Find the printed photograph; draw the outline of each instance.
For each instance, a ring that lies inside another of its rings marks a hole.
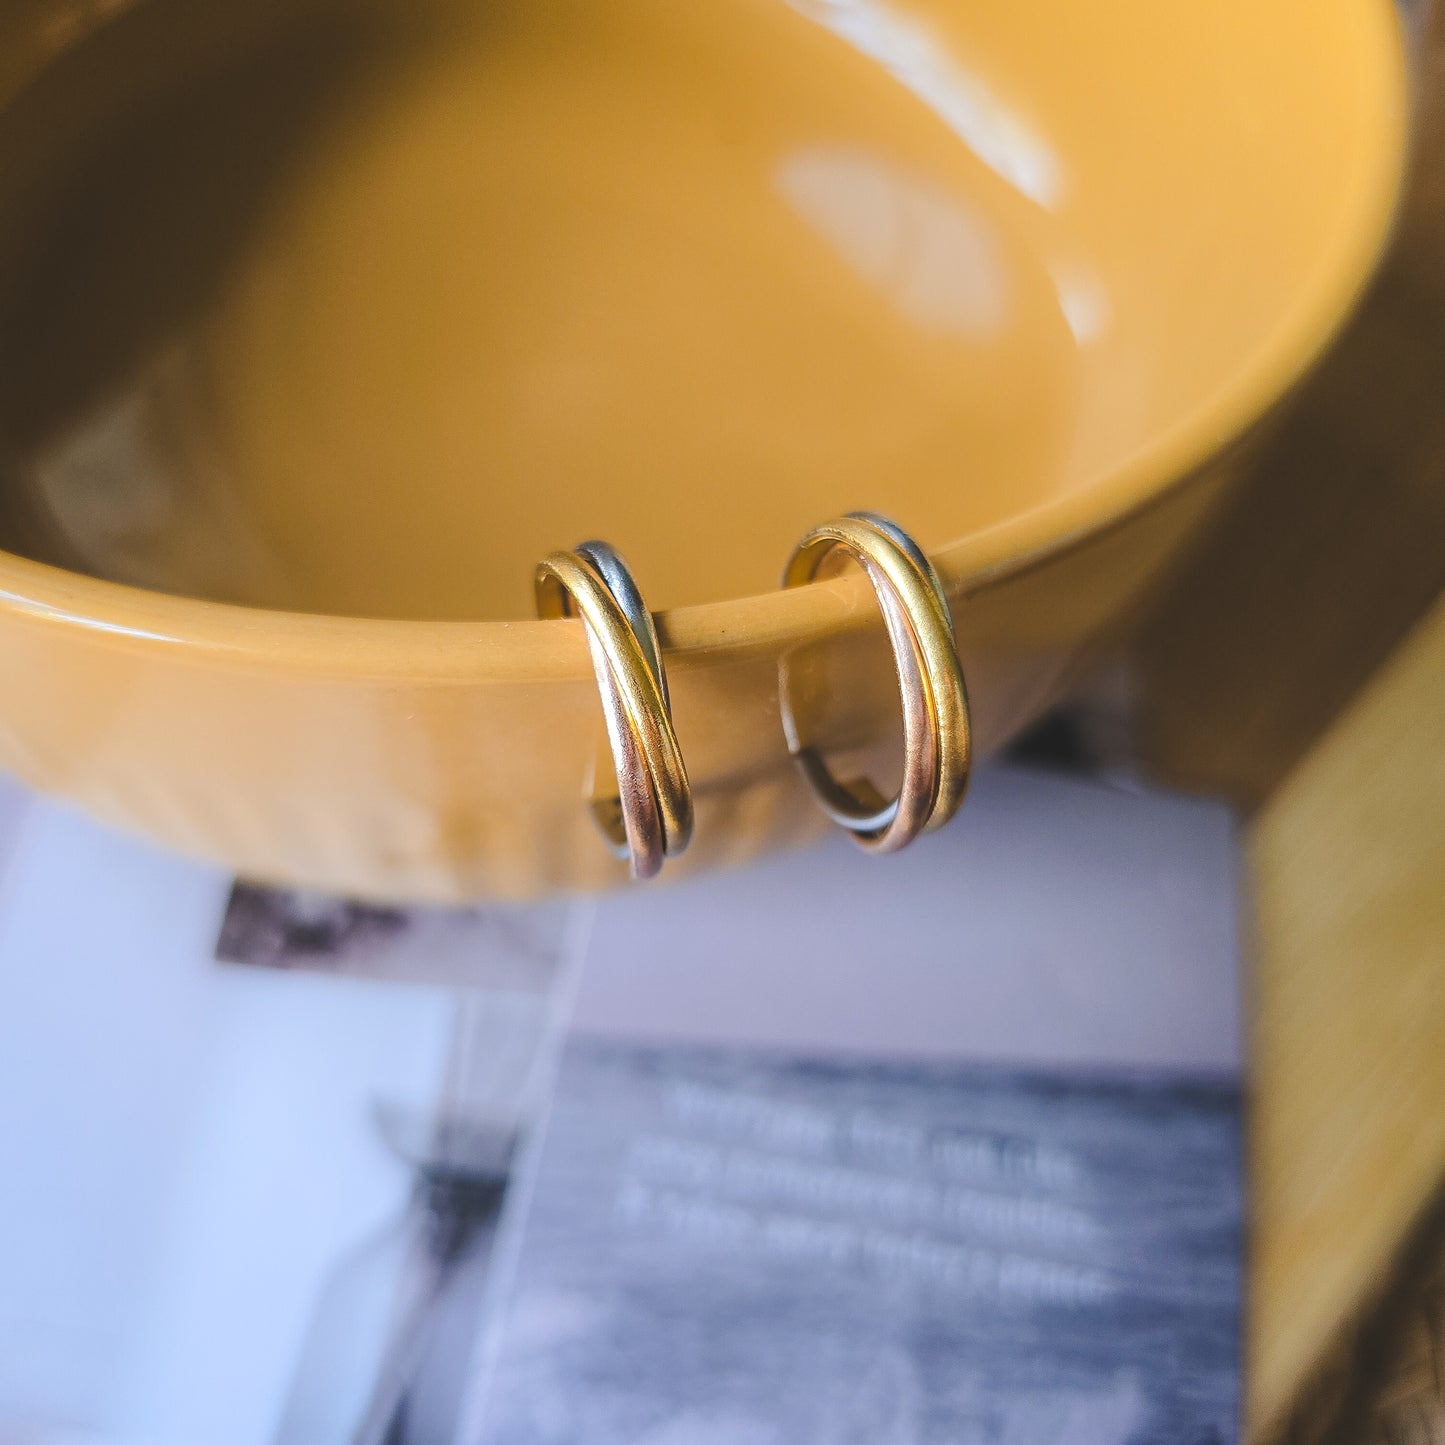
[[[216,945],[216,956],[223,962],[360,977],[539,993],[550,988],[564,953],[571,910],[567,904],[390,907],[344,899],[316,892],[272,888],[239,880],[233,886]]]
[[[430,1107],[412,1111],[384,1099],[371,1100],[369,1124],[395,1176],[406,1180],[404,1196],[380,1222],[357,1237],[337,1241],[313,1294],[271,1445],[451,1445],[458,1440],[483,1324],[498,1231],[517,1156],[537,1113],[536,1077],[547,1030],[538,1000],[473,992],[457,995],[438,1097]]]
[[[513,1297],[498,1322],[488,1383],[480,1403],[483,1445],[1099,1445],[1222,1445],[1237,1438],[1242,1209],[1239,1095],[1233,1081],[1136,1074],[1091,1076],[696,1049],[655,1049],[574,1039],[565,1061],[526,1220]]]

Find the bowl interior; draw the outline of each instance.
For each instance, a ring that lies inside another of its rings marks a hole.
[[[1393,72],[1379,63],[1382,7],[1367,0],[1217,0],[1208,6],[856,0],[308,1],[140,0],[95,8],[95,26],[45,30],[46,5],[6,24],[49,49],[9,90],[0,127],[0,547],[76,571],[171,593],[290,610],[408,619],[529,616],[532,564],[546,550],[602,535],[630,557],[654,605],[667,607],[767,591],[799,532],[831,513],[863,505],[893,514],[933,547],[1095,488],[1217,403],[1311,308],[1340,303],[1340,255],[1377,180]],[[1289,378],[1259,370],[1255,410]],[[1237,405],[1207,445],[1245,421]]]

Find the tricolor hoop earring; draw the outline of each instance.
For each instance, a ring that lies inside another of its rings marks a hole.
[[[971,730],[967,695],[949,607],[937,574],[919,546],[897,525],[871,512],[855,512],[812,529],[798,544],[782,577],[785,588],[813,582],[826,557],[840,549],[861,565],[877,596],[892,650],[903,705],[904,777],[898,795],[888,800],[866,779],[845,783],[836,778],[814,745],[800,735],[785,677],[780,680],[780,711],[789,749],[821,807],[866,850],[881,853],[898,851],[922,832],[939,827],[957,812],[966,791],[971,765]]]
[[[690,841],[693,823],[691,791],[674,729],[662,656],[654,623],[632,576],[619,555],[606,543],[591,541],[568,551],[553,552],[539,563],[535,577],[536,607],[541,618],[579,617],[583,622],[601,700],[617,781],[616,792],[593,800],[591,807],[598,826],[613,851],[629,860],[633,878],[644,879],[657,874],[665,859],[682,853]]]

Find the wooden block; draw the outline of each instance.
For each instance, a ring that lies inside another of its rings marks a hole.
[[[1248,1427],[1256,1442],[1276,1437],[1337,1339],[1384,1281],[1397,1253],[1445,1176],[1445,601],[1440,601],[1260,812],[1249,844],[1257,919],[1252,1138],[1253,1242]]]

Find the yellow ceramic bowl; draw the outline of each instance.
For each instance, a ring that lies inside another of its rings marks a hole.
[[[1215,0],[1207,6],[936,0],[345,0],[10,0],[0,22],[0,763],[107,818],[266,878],[395,897],[517,896],[621,880],[583,805],[602,725],[580,623],[529,621],[532,565],[542,553],[597,534],[628,556],[659,618],[697,809],[696,845],[672,876],[806,836],[822,826],[786,757],[775,697],[780,658],[802,653],[837,744],[867,750],[897,726],[865,586],[847,576],[783,594],[776,579],[797,535],[832,514],[863,506],[894,515],[933,553],[955,606],[982,747],[996,746],[1046,705],[1069,666],[1155,575],[1219,493],[1228,450],[1309,365],[1355,296],[1385,235],[1402,152],[1406,102],[1401,39],[1390,0]]]

